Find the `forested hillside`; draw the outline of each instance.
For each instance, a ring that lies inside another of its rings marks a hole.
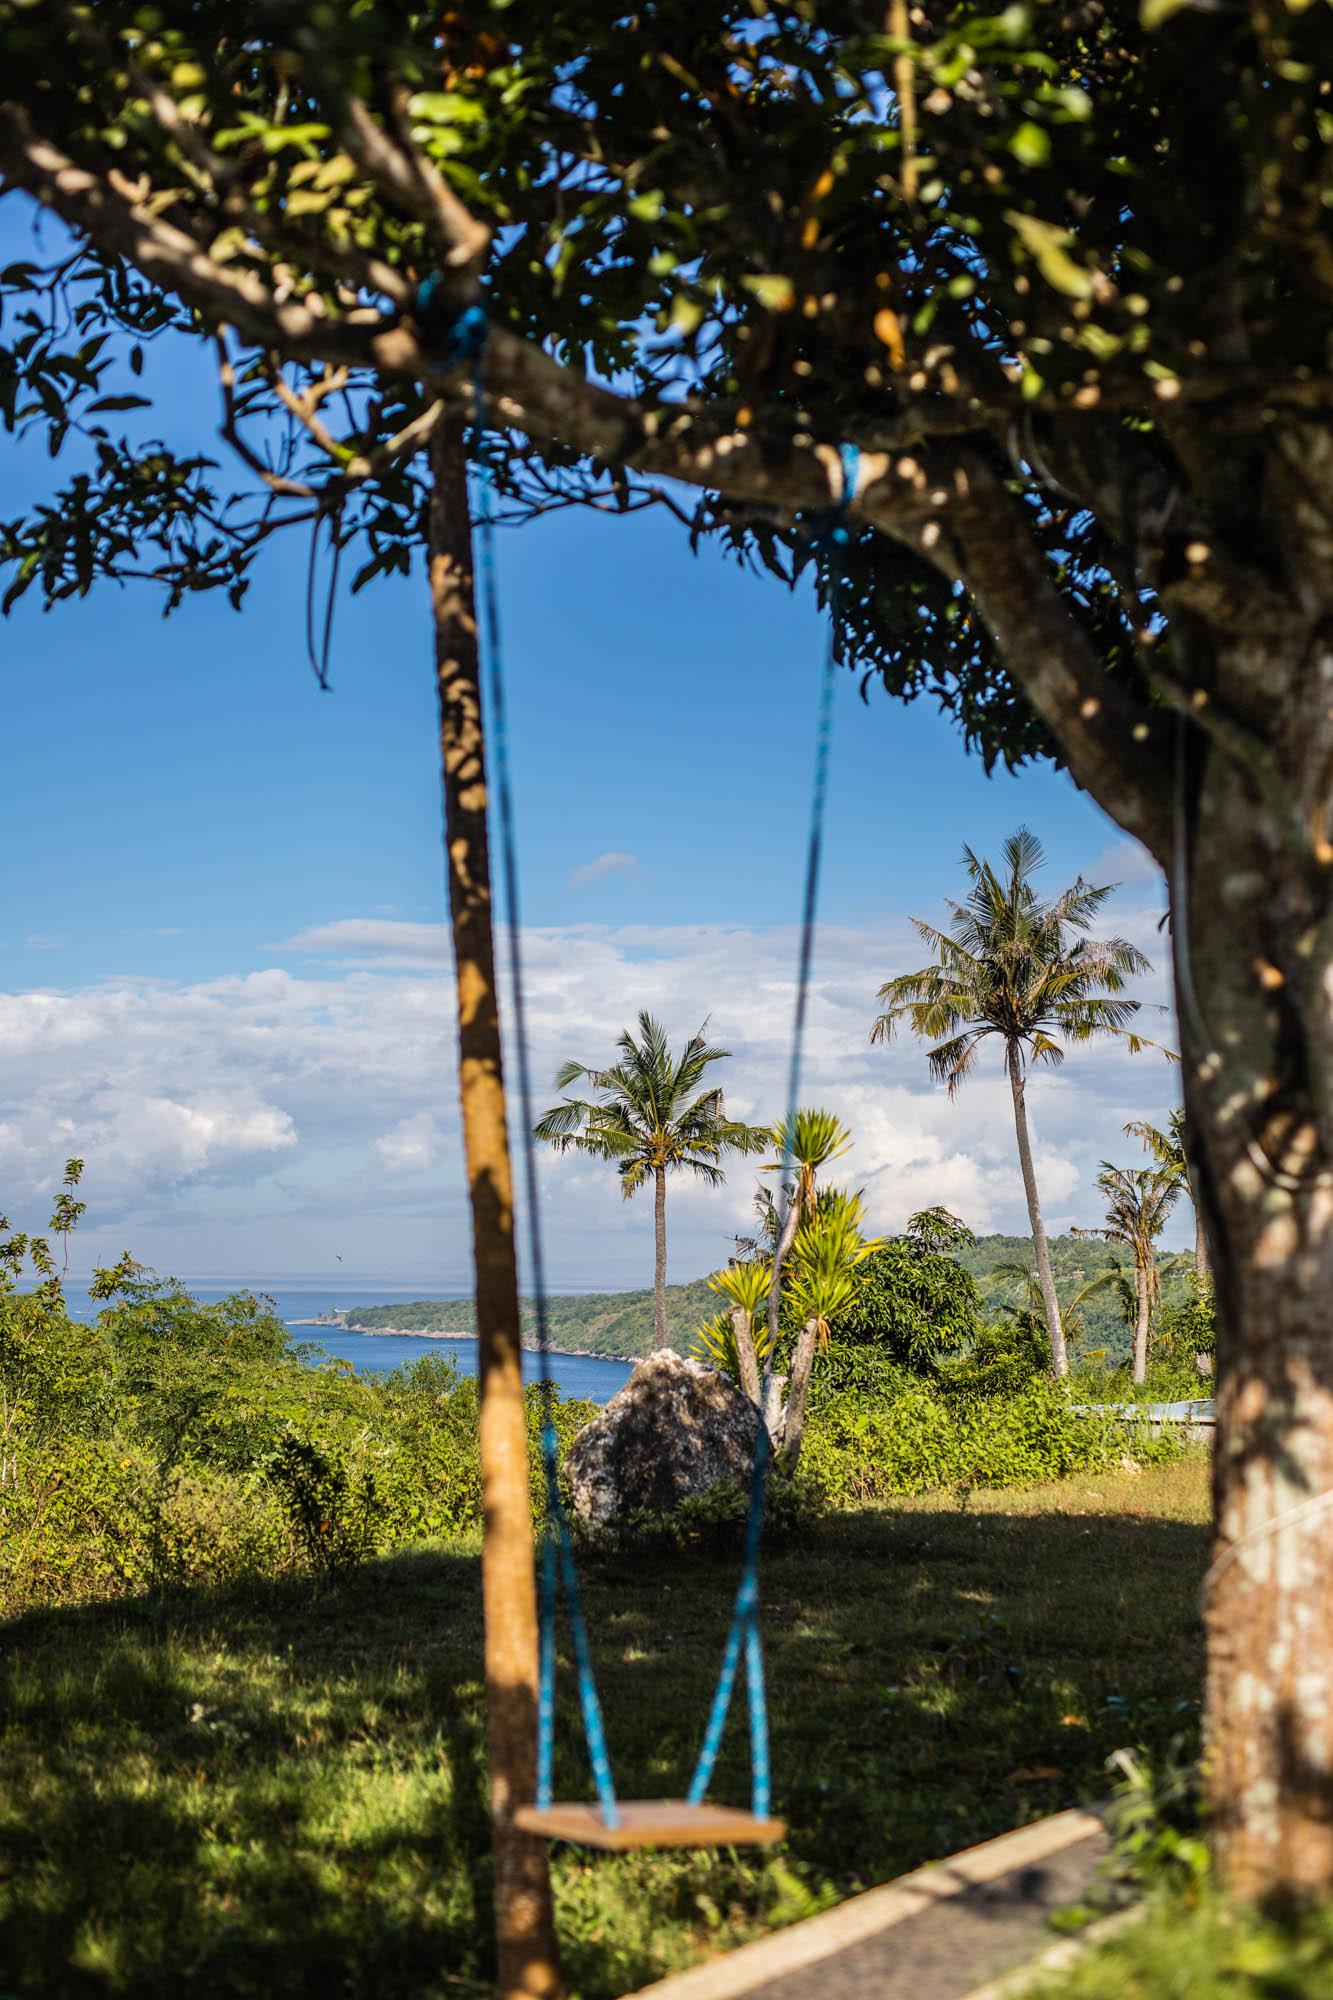
[[[987,1235],[956,1251],[957,1259],[976,1281],[988,1319],[998,1317],[1004,1308],[1023,1305],[1024,1285],[1002,1268],[1015,1265],[1035,1274],[1035,1258],[1031,1236]],[[1132,1261],[1127,1250],[1096,1238],[1065,1234],[1049,1238],[1049,1249],[1058,1296],[1065,1314],[1081,1289],[1118,1265],[1132,1278]],[[1076,1310],[1082,1325],[1070,1347],[1075,1349],[1106,1348],[1113,1357],[1129,1350],[1130,1334],[1115,1287],[1108,1286],[1087,1298]],[[1193,1267],[1193,1255],[1160,1250],[1164,1303],[1187,1291]]]
[[[550,1297],[548,1304],[548,1322],[552,1347],[567,1352],[584,1352],[619,1358],[638,1358],[654,1349],[653,1298],[651,1290]],[[347,1328],[372,1332],[397,1331],[469,1335],[476,1329],[471,1299],[416,1302],[350,1310],[342,1318]],[[703,1279],[667,1287],[666,1299],[670,1344],[684,1353],[696,1328],[718,1310],[718,1299]],[[536,1341],[536,1318],[531,1300],[524,1300],[522,1330],[525,1341]]]
[[[585,1352],[619,1358],[638,1358],[654,1348],[652,1291],[641,1290],[551,1297],[547,1306],[552,1347],[567,1352]],[[1035,1271],[1032,1240],[1026,1236],[991,1235],[957,1251],[957,1259],[976,1279],[987,1318],[997,1317],[1005,1307],[1024,1304],[1024,1286],[1002,1268],[1008,1264]],[[352,1330],[472,1335],[476,1327],[470,1299],[428,1300],[348,1310],[341,1321]],[[1128,1270],[1126,1253],[1095,1238],[1060,1235],[1049,1240],[1057,1291],[1065,1308],[1080,1290],[1118,1263]],[[1090,1296],[1077,1311],[1082,1324],[1074,1344],[1080,1349],[1106,1348],[1114,1355],[1129,1347],[1129,1334],[1115,1289],[1111,1287]],[[703,1279],[666,1288],[670,1345],[685,1353],[697,1326],[717,1313],[720,1302]],[[1163,1271],[1164,1300],[1186,1289],[1193,1258]],[[523,1305],[523,1334],[526,1341],[536,1341],[535,1311],[530,1300]],[[1163,1253],[1163,1265],[1170,1265],[1170,1253]]]

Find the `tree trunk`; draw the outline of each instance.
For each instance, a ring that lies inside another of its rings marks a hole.
[[[1148,1270],[1142,1260],[1136,1259],[1135,1270],[1136,1314],[1133,1353],[1133,1380],[1137,1385],[1146,1382],[1150,1311],[1150,1294]]]
[[[527,1436],[522,1390],[519,1305],[512,1190],[495,979],[483,732],[464,438],[459,421],[450,415],[438,424],[431,440],[432,493],[429,510],[429,558],[444,787],[445,840],[458,1000],[460,1098],[472,1220],[480,1398],[480,1446],[485,1524],[482,1565],[499,2000],[550,2000],[561,1992],[545,1843],[515,1830],[511,1815],[535,1793],[538,1648]]]
[[[659,1164],[655,1169],[654,1206],[655,1250],[654,1304],[655,1342],[659,1349],[667,1347],[669,1343],[665,1293],[667,1264],[666,1237],[666,1170]]]
[[[743,1306],[733,1306],[728,1310],[737,1352],[740,1385],[745,1395],[758,1406],[760,1402],[761,1385],[750,1313]]]
[[[1185,1094],[1218,1303],[1213,1559],[1203,1592],[1208,1648],[1206,1735],[1217,1860],[1229,1888],[1243,1897],[1301,1898],[1333,1891],[1333,1232],[1333,884],[1326,833],[1333,653],[1315,638],[1308,666],[1310,699],[1290,718],[1291,754],[1309,789],[1261,793],[1240,764],[1196,735],[1182,823],[1190,836],[1172,884],[1173,934]]]
[[[794,1470],[798,1460],[804,1427],[809,1384],[819,1329],[819,1320],[811,1316],[803,1325],[793,1356],[783,1429],[782,1458],[787,1470]]]
[[[1053,1369],[1058,1378],[1067,1374],[1068,1364],[1065,1340],[1051,1268],[1048,1244],[1040,1210],[1025,1109],[1025,1083],[1019,1050],[1013,1045],[1006,1048],[1006,1065],[1009,1072],[1021,1169],[1033,1237],[1039,1282],[1051,1345]]]
[[[768,1334],[770,1351],[776,1355],[780,1316],[782,1270],[795,1238],[801,1220],[800,1185],[798,1168],[797,1192],[793,1195],[774,1249],[768,1305]]]
[[[1194,1259],[1196,1281],[1200,1284],[1206,1281],[1208,1274],[1208,1258],[1206,1240],[1201,1216],[1196,1203],[1196,1221]]]

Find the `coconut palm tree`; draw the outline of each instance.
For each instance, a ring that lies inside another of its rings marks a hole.
[[[931,1072],[954,1094],[971,1073],[985,1038],[998,1036],[1011,1089],[1020,1162],[1055,1373],[1067,1373],[1067,1354],[1034,1171],[1026,1112],[1026,1077],[1030,1063],[1062,1063],[1065,1045],[1106,1033],[1124,1037],[1133,1051],[1145,1042],[1126,1027],[1140,1004],[1123,996],[1129,978],[1152,969],[1143,954],[1125,938],[1096,939],[1087,934],[1113,885],[1093,888],[1080,877],[1051,903],[1040,900],[1031,880],[1044,861],[1043,848],[1029,830],[1021,827],[1004,842],[1002,873],[964,846],[963,859],[972,887],[965,903],[949,902],[952,922],[946,932],[913,918],[915,928],[936,954],[934,963],[891,980],[878,990],[883,1009],[872,1026],[871,1042],[887,1042],[904,1016],[917,1036],[937,1043],[927,1054]]]
[[[1161,1283],[1155,1248],[1156,1240],[1185,1183],[1172,1167],[1130,1169],[1115,1167],[1103,1160],[1096,1184],[1108,1199],[1105,1227],[1074,1230],[1078,1235],[1096,1235],[1129,1248],[1134,1260],[1136,1313],[1134,1326],[1133,1381],[1141,1384],[1146,1378],[1148,1345],[1153,1307],[1160,1301]]]
[[[618,1060],[609,1067],[589,1067],[574,1059],[562,1065],[554,1084],[560,1091],[583,1079],[594,1094],[591,1098],[565,1098],[536,1121],[535,1135],[562,1153],[573,1149],[616,1163],[623,1196],[628,1200],[651,1179],[654,1191],[655,1251],[654,1303],[656,1344],[667,1345],[665,1182],[669,1171],[687,1170],[714,1187],[726,1178],[718,1162],[726,1152],[754,1153],[770,1144],[770,1130],[727,1119],[720,1087],[706,1081],[709,1068],[731,1053],[706,1041],[706,1021],[677,1058],[670,1051],[663,1026],[644,1010],[638,1015],[638,1039],[627,1029],[617,1040]]]
[[[1196,1281],[1202,1285],[1208,1274],[1208,1258],[1200,1208],[1194,1197],[1185,1146],[1186,1114],[1182,1107],[1171,1112],[1166,1133],[1144,1120],[1129,1121],[1123,1128],[1125,1135],[1138,1138],[1160,1168],[1169,1168],[1177,1175],[1181,1186],[1189,1193],[1195,1215],[1195,1240],[1194,1259]]]

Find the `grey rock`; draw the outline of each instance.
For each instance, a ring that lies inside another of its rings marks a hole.
[[[636,1366],[625,1387],[610,1400],[600,1415],[578,1433],[563,1463],[575,1509],[590,1525],[606,1525],[639,1508],[662,1514],[720,1482],[748,1486],[759,1430],[759,1411],[726,1376],[709,1367],[664,1348],[651,1353]]]

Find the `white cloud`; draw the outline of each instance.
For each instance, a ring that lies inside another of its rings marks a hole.
[[[156,935],[163,937],[170,937],[182,935],[182,927],[178,926],[167,926],[158,928]]]
[[[634,855],[608,850],[594,860],[575,869],[568,878],[567,887],[572,888],[598,882],[613,874],[620,873],[626,874],[635,872],[637,864]]]
[[[67,936],[62,934],[30,933],[24,941],[27,948],[38,950],[53,950],[63,947],[68,941]]]
[[[36,1220],[67,1153],[86,1155],[84,1257],[128,1247],[162,1269],[264,1276],[326,1268],[334,1244],[348,1269],[406,1282],[456,1283],[467,1272],[467,1228],[454,1069],[455,1017],[442,927],[351,918],[300,932],[287,949],[361,957],[362,968],[298,975],[278,969],[197,984],[124,980],[75,991],[0,996],[0,1205],[25,1227]],[[839,1172],[865,1193],[874,1225],[894,1229],[915,1209],[942,1202],[978,1229],[1027,1230],[1007,1085],[989,1054],[955,1100],[929,1081],[922,1047],[908,1035],[883,1048],[868,1044],[876,986],[923,955],[905,920],[877,934],[829,927],[818,938],[801,1098],[837,1111],[856,1139]],[[528,932],[524,950],[537,1110],[554,1100],[551,1078],[566,1057],[599,1062],[642,1007],[659,1015],[677,1041],[710,1017],[710,1035],[733,1053],[722,1074],[732,1115],[767,1123],[783,1109],[796,942],[793,930],[590,925]],[[1061,1070],[1035,1072],[1028,1097],[1037,1167],[1050,1228],[1100,1220],[1093,1181],[1100,1157],[1127,1157],[1120,1126],[1132,1116],[1161,1120],[1176,1096],[1176,1077],[1161,1057],[1103,1044],[1072,1052]],[[650,1282],[651,1207],[620,1200],[613,1168],[544,1154],[541,1166],[550,1275],[565,1287]],[[748,1225],[755,1171],[740,1161],[718,1193],[677,1180],[668,1201],[672,1275],[693,1276],[723,1259],[730,1234]],[[1106,911],[1109,923],[1164,959],[1152,897],[1125,890]],[[1144,998],[1162,997],[1161,975],[1143,983]]]
[[[443,1136],[435,1118],[427,1111],[401,1120],[388,1132],[373,1142],[373,1150],[388,1173],[396,1175],[419,1173],[434,1165],[441,1153]]]
[[[341,920],[304,929],[273,948],[280,951],[312,954],[334,963],[403,966],[435,966],[449,963],[450,943],[448,930],[442,925],[368,918]]]

